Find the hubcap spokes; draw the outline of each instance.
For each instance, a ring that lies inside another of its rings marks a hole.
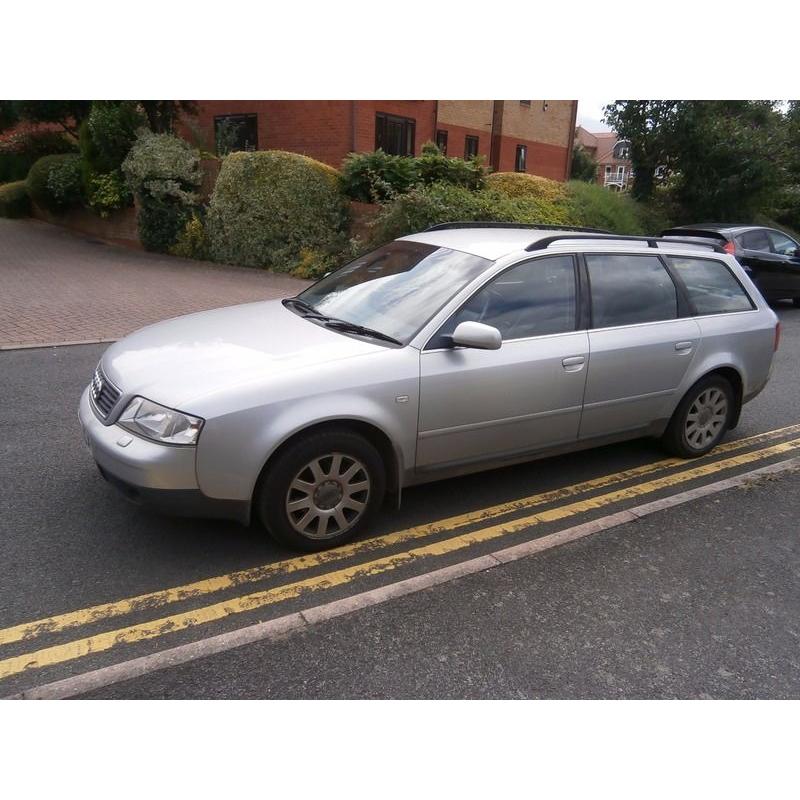
[[[724,392],[717,388],[712,387],[701,392],[690,407],[685,426],[685,436],[689,445],[698,450],[703,448],[718,435],[727,418],[728,408],[728,401]]]
[[[292,527],[304,536],[313,539],[327,539],[341,534],[353,526],[365,511],[370,491],[370,479],[365,467],[360,461],[342,453],[331,453],[312,460],[299,471],[290,485],[286,499],[286,512]]]

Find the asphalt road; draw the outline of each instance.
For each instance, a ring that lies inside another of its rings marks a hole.
[[[798,696],[797,639],[790,617],[798,618],[797,478],[788,476],[765,487],[731,491],[549,553],[350,615],[271,644],[253,645],[98,691],[98,696],[365,696],[485,696]],[[129,504],[101,479],[82,444],[76,416],[77,400],[105,346],[0,351],[0,696],[325,602],[491,551],[492,541],[441,552],[332,584],[325,578],[342,564],[322,560],[308,564],[279,549],[258,530],[229,523],[164,518]],[[402,557],[410,545],[391,534],[608,475],[608,486],[622,470],[646,470],[665,458],[655,443],[643,440],[407,490],[401,511],[386,513],[357,552],[333,556],[347,566],[380,556]],[[800,311],[782,305],[783,340],[769,387],[746,409],[730,441],[800,424]],[[642,501],[634,493],[612,506],[595,508],[587,501],[568,518],[503,532],[503,544],[513,544]],[[742,467],[647,491],[650,500],[798,453],[766,455]],[[256,589],[280,591],[296,574],[318,582],[260,605],[242,604],[241,596]],[[473,518],[465,525],[427,531],[425,540],[445,545],[461,532],[485,529]],[[166,599],[155,595],[118,608],[85,609],[189,584],[196,587]],[[705,604],[675,589],[687,574],[696,576]],[[234,606],[209,622],[196,615],[216,602]],[[211,586],[207,579],[253,569],[256,574]],[[761,450],[800,433],[747,444],[743,452]],[[572,498],[594,500],[603,488],[575,489]],[[725,619],[726,595],[737,605],[736,625]],[[726,656],[732,637],[746,642],[734,658]],[[715,669],[733,673],[735,679],[705,680]],[[582,653],[569,675],[557,665]],[[640,485],[648,476],[621,480],[622,488]],[[682,468],[657,467],[679,481]],[[544,504],[549,510],[564,504],[554,494]],[[651,645],[645,646],[639,626],[647,623]],[[526,519],[524,509],[509,512],[512,519]],[[715,455],[709,470],[725,458]]]

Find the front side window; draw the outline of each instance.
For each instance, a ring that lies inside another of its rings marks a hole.
[[[690,299],[698,314],[716,314],[752,310],[753,305],[743,288],[725,264],[719,261],[711,259],[669,256],[669,261],[686,286]]]
[[[587,254],[586,258],[591,292],[592,324],[594,328],[600,328],[675,319],[678,315],[678,305],[676,288],[668,272],[658,257],[646,255],[601,255]]]
[[[515,168],[515,172],[526,172],[527,150],[527,146],[523,145],[517,145],[516,149]]]
[[[798,244],[793,240],[787,236],[777,231],[769,231],[768,234],[772,242],[774,252],[781,255],[794,256],[798,249]]]
[[[216,116],[214,120],[215,132],[215,142],[217,154],[223,156],[235,151],[250,151],[258,149],[257,121],[257,114],[239,114],[237,115],[226,115]]]
[[[386,114],[380,113],[376,115],[375,149],[381,149],[387,154],[403,156],[414,156],[415,138],[415,120]]]
[[[298,296],[318,313],[377,330],[406,344],[444,304],[472,280],[492,265],[492,261],[464,252],[411,241],[395,241],[357,259],[319,281]]]
[[[465,159],[475,158],[478,154],[479,137],[469,135],[465,137]]]
[[[473,295],[467,303],[448,320],[428,345],[428,349],[448,347],[452,344],[451,337],[458,324],[467,321],[476,321],[498,328],[504,341],[575,331],[576,325],[576,289],[573,256],[565,255],[534,259],[506,270]]]

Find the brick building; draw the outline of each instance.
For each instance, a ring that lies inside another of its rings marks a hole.
[[[576,131],[576,141],[598,162],[597,182],[615,191],[626,191],[632,183],[633,174],[630,156],[630,143],[626,140],[621,140],[615,132],[591,133],[579,125]]]
[[[494,171],[520,171],[564,181],[569,175],[578,101],[445,100],[329,101],[197,101],[198,115],[184,126],[182,133],[206,149],[215,150],[221,142],[236,149],[280,149],[302,153],[338,168],[348,152],[371,151],[380,147],[387,152],[400,155],[419,154],[422,144],[434,140],[447,155],[461,157],[483,155]]]

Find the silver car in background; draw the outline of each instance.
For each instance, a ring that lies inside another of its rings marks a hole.
[[[363,530],[388,495],[398,503],[402,487],[640,436],[658,436],[672,453],[689,458],[708,453],[737,422],[742,406],[765,388],[779,336],[779,322],[735,259],[714,245],[509,225],[454,223],[396,240],[326,276],[295,298],[247,304],[179,317],[144,328],[108,347],[81,399],[79,414],[87,443],[103,475],[131,498],[175,513],[260,521],[280,542],[309,551],[339,544]]]

